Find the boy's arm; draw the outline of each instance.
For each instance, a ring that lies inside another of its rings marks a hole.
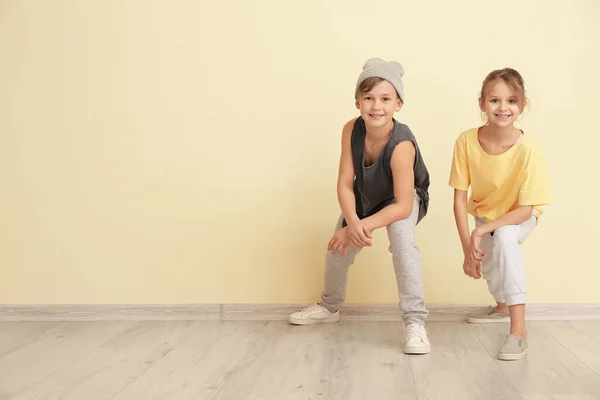
[[[359,219],[356,212],[356,201],[353,188],[355,174],[352,157],[351,142],[352,131],[356,120],[356,117],[344,125],[342,134],[341,153],[339,167],[337,186],[337,194],[339,203],[343,214],[347,224],[356,223]]]
[[[356,118],[347,123],[344,127],[342,135],[342,148],[340,160],[337,189],[338,200],[347,225],[344,229],[351,243],[356,247],[371,246],[371,235],[361,222],[356,212],[356,200],[353,187],[355,175],[352,156],[351,139],[353,129]]]
[[[382,227],[387,226],[396,221],[403,219],[408,218],[412,212],[414,196],[414,165],[416,154],[415,147],[411,141],[404,141],[397,145],[392,155],[391,164],[393,179],[395,203],[388,206],[371,216],[362,220],[370,231]]]

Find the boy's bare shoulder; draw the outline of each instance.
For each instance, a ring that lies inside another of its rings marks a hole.
[[[360,117],[355,117],[347,122],[344,126],[343,129],[343,134],[347,134],[351,133],[357,120]]]

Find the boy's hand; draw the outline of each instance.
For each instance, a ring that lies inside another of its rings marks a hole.
[[[349,239],[354,246],[360,248],[372,245],[371,241],[372,237],[371,232],[361,220],[354,223],[348,223],[348,235]]]
[[[345,257],[349,244],[350,246],[350,241],[347,227],[344,227],[335,233],[330,240],[328,244],[328,251],[330,251],[334,254],[338,253]]]

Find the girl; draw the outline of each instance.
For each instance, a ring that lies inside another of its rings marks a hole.
[[[456,140],[449,183],[454,189],[454,215],[464,254],[463,270],[466,275],[475,279],[484,278],[497,304],[469,315],[467,321],[473,323],[485,323],[510,321],[510,332],[498,355],[499,360],[516,360],[524,357],[527,349],[527,333],[525,323],[525,311],[526,289],[523,256],[519,246],[530,234],[537,224],[542,213],[541,206],[552,201],[543,156],[531,137],[513,125],[527,103],[523,79],[515,69],[506,68],[491,72],[483,82],[479,102],[480,108],[487,120],[485,125],[465,131]],[[475,217],[476,228],[469,234],[467,212]],[[471,185],[471,195],[467,202],[467,190]]]

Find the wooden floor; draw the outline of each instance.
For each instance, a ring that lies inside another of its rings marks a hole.
[[[166,321],[162,322],[0,322],[0,399],[140,400],[165,399],[304,399],[440,399],[459,400],[476,399],[577,400],[600,399],[600,321],[529,321],[530,348],[526,360],[502,363],[494,358],[508,328],[507,324],[471,325],[461,322],[429,322],[427,327],[433,350],[430,355],[410,356],[402,354],[403,324],[396,322],[351,322],[305,327],[293,326],[281,321]]]

